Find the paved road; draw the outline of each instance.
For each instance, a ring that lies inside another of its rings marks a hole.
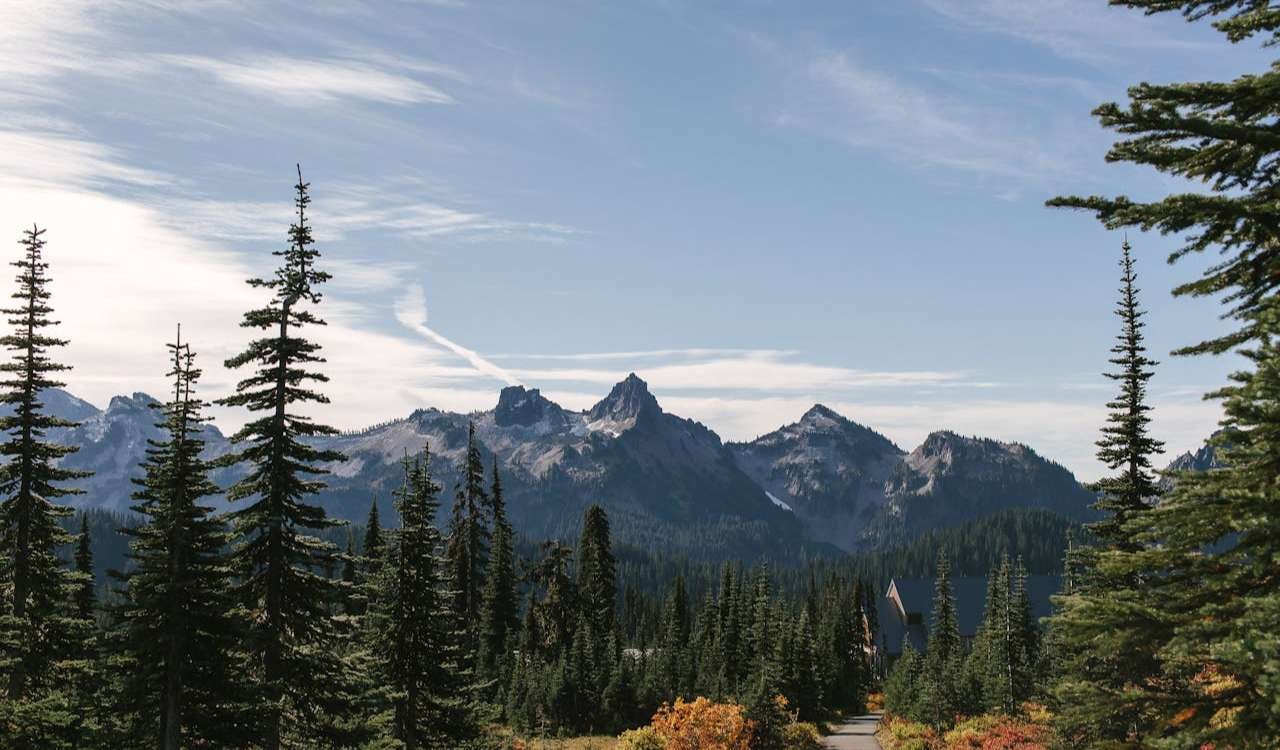
[[[880,714],[871,714],[847,719],[844,723],[836,727],[834,732],[826,738],[826,746],[834,750],[882,750],[874,735],[877,724],[880,718]]]

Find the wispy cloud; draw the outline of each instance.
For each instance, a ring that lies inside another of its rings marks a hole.
[[[964,25],[981,31],[1006,35],[1046,47],[1059,56],[1094,63],[1113,62],[1121,50],[1172,50],[1195,51],[1207,49],[1208,45],[1166,32],[1159,21],[1127,9],[1109,7],[1103,3],[1082,2],[1078,0],[923,0],[924,5],[947,19],[947,23]]]
[[[152,187],[173,184],[175,180],[171,176],[128,164],[116,150],[84,138],[72,132],[29,127],[22,130],[0,129],[0,182],[34,185],[50,183],[83,187],[126,184]]]
[[[455,101],[449,94],[410,76],[357,60],[295,58],[279,56],[263,56],[228,59],[187,55],[161,55],[156,62],[204,72],[224,84],[273,101],[299,107],[333,104],[343,101],[358,100],[397,105],[422,104],[447,104]]]
[[[581,361],[638,360],[673,357],[712,357],[742,355],[757,357],[772,356],[783,356],[797,353],[793,350],[725,348],[675,348],[673,349],[659,349],[626,351],[579,353],[506,353],[490,355],[494,359],[511,359]]]
[[[639,351],[633,357],[621,352],[602,355],[552,355],[575,362],[601,362],[595,366],[563,367],[527,367],[510,369],[522,379],[534,383],[565,383],[612,384],[634,369],[657,389],[688,390],[790,392],[826,392],[882,388],[954,387],[958,386],[987,387],[986,383],[971,378],[967,373],[938,371],[873,371],[816,364],[773,350],[676,350]],[[652,362],[659,357],[678,361]]]
[[[895,75],[856,62],[845,53],[821,53],[810,61],[805,71],[819,93],[811,108],[792,109],[778,118],[780,124],[802,127],[843,141],[853,147],[891,153],[895,158],[922,167],[941,167],[968,172],[1007,177],[1030,178],[1068,170],[1068,164],[1030,133],[1007,130],[997,124],[1007,120],[991,109],[956,97],[954,93],[945,95]]]
[[[326,241],[340,240],[351,233],[367,231],[389,232],[421,240],[450,237],[479,242],[516,239],[546,243],[560,243],[584,233],[576,228],[552,222],[529,222],[500,218],[481,211],[451,207],[419,195],[413,185],[398,190],[357,183],[353,184],[318,185],[313,188],[313,212],[326,218],[324,224],[316,228],[316,237]],[[191,228],[206,236],[235,241],[275,239],[281,237],[280,226],[287,226],[295,210],[289,201],[236,201],[204,196],[170,194],[154,196],[151,200],[174,224]],[[386,185],[395,181],[386,177]]]

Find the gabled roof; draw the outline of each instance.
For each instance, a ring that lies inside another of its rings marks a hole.
[[[891,580],[885,595],[878,598],[877,612],[882,633],[880,644],[889,654],[899,653],[905,632],[896,604],[889,596],[893,592],[908,616],[915,613],[920,615],[926,633],[931,622],[932,602],[936,579],[895,579]],[[974,636],[982,621],[988,579],[980,577],[954,577],[951,582],[957,610],[957,617],[961,636],[967,638]],[[1051,613],[1050,597],[1058,593],[1061,583],[1060,576],[1028,576],[1027,586],[1033,614],[1037,620]],[[923,637],[923,633],[911,633],[914,648],[922,648],[923,642],[916,644],[917,639]]]

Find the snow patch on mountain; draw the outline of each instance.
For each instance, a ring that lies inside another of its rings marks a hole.
[[[789,512],[794,512],[791,506],[774,495],[770,492],[766,490],[765,493],[768,498],[778,507]]]

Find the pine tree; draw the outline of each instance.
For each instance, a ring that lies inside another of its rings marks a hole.
[[[1180,353],[1226,352],[1237,348],[1252,369],[1233,374],[1229,385],[1213,394],[1225,407],[1224,433],[1215,439],[1226,466],[1203,474],[1179,476],[1171,497],[1133,521],[1138,538],[1150,546],[1138,552],[1103,551],[1092,567],[1103,576],[1142,581],[1125,610],[1102,606],[1080,612],[1080,638],[1092,633],[1110,653],[1130,643],[1129,633],[1143,633],[1139,653],[1155,651],[1162,675],[1157,690],[1137,685],[1123,694],[1132,720],[1130,736],[1153,732],[1171,736],[1170,746],[1268,747],[1280,733],[1274,671],[1267,677],[1263,666],[1276,662],[1277,578],[1268,565],[1280,552],[1276,529],[1277,423],[1275,375],[1280,249],[1275,240],[1277,223],[1274,169],[1280,145],[1275,136],[1275,88],[1280,79],[1280,66],[1272,64],[1267,70],[1226,81],[1132,86],[1128,108],[1106,103],[1094,111],[1104,125],[1128,136],[1114,145],[1107,158],[1144,165],[1209,186],[1207,191],[1174,194],[1146,204],[1123,198],[1058,198],[1050,204],[1092,210],[1108,227],[1138,226],[1188,238],[1170,260],[1217,248],[1222,257],[1174,293],[1195,296],[1220,295],[1237,327],[1226,335],[1183,349]],[[1120,0],[1116,3],[1151,13],[1179,12],[1189,21],[1209,20],[1232,44],[1259,37],[1267,47],[1280,40],[1280,11],[1272,3],[1247,0]],[[1060,617],[1073,615],[1069,604]]]
[[[472,624],[478,621],[489,540],[487,515],[490,503],[484,488],[484,468],[479,446],[476,440],[474,423],[470,423],[468,429],[468,443],[462,469],[462,480],[456,489],[452,515],[450,522],[447,552],[452,568],[452,574],[457,587],[454,608],[467,624]]]
[[[1116,313],[1123,324],[1109,361],[1119,369],[1104,375],[1120,384],[1120,394],[1108,404],[1108,422],[1098,443],[1097,459],[1118,474],[1100,481],[1094,486],[1100,497],[1094,507],[1105,516],[1089,527],[1093,534],[1105,547],[1127,551],[1141,548],[1124,526],[1132,517],[1143,512],[1158,498],[1160,491],[1152,471],[1152,457],[1162,452],[1163,443],[1149,436],[1151,406],[1147,402],[1147,384],[1153,375],[1156,363],[1147,357],[1143,333],[1145,312],[1139,306],[1133,260],[1127,240],[1122,246],[1122,284]]]
[[[1136,554],[1104,553],[1100,566],[1106,576],[1139,578],[1144,585],[1133,591],[1126,626],[1145,635],[1144,649],[1155,649],[1160,663],[1160,690],[1131,690],[1125,696],[1149,734],[1168,735],[1173,725],[1179,746],[1270,747],[1280,734],[1280,680],[1273,666],[1280,661],[1280,584],[1272,564],[1280,548],[1280,485],[1280,338],[1280,299],[1273,298],[1251,315],[1251,325],[1260,333],[1257,343],[1241,350],[1249,368],[1233,373],[1231,384],[1210,395],[1223,401],[1225,416],[1214,442],[1224,467],[1179,475],[1170,498],[1138,520],[1144,539],[1160,543]],[[1101,620],[1098,628],[1115,625]]]
[[[96,605],[96,591],[94,565],[87,516],[83,511],[80,515],[81,526],[77,541],[77,547],[73,559],[76,572],[79,577],[75,597],[75,611],[79,619],[92,622]]]
[[[893,665],[885,682],[885,700],[886,708],[891,714],[915,720],[919,718],[923,676],[923,664],[920,656],[908,639],[904,638],[901,655]]]
[[[543,558],[532,573],[533,581],[542,587],[545,594],[535,607],[536,627],[531,630],[540,636],[542,652],[553,659],[558,658],[563,650],[570,647],[579,612],[578,595],[574,581],[569,574],[573,553],[571,549],[553,540],[543,543]]]
[[[356,568],[357,556],[355,545],[354,531],[348,528],[347,540],[341,573],[340,576],[342,581],[350,586],[354,586],[357,580],[357,572]]]
[[[439,486],[432,481],[426,452],[422,456],[404,460],[404,485],[396,494],[396,506],[401,518],[401,527],[393,533],[386,564],[373,584],[378,590],[370,616],[370,629],[377,674],[391,706],[393,734],[407,750],[423,747],[459,747],[477,734],[476,716],[469,692],[469,677],[463,665],[463,625],[452,609],[450,570],[442,554],[444,545],[435,524]]]
[[[210,467],[204,458],[205,404],[194,391],[201,373],[187,344],[179,339],[169,345],[173,391],[167,404],[155,404],[163,439],[150,441],[132,510],[145,520],[139,526],[121,529],[130,537],[130,571],[116,575],[124,586],[111,642],[122,684],[115,712],[125,724],[126,742],[133,746],[172,749],[195,746],[247,747],[252,736],[234,652],[242,635],[241,623],[233,618],[229,568],[224,553],[228,538],[223,523],[202,500],[220,492],[209,478]]]
[[[793,630],[790,665],[792,670],[790,699],[801,720],[813,721],[819,718],[824,698],[818,672],[817,634],[807,608],[801,610],[798,620]]]
[[[1053,692],[1058,730],[1062,735],[1121,741],[1141,734],[1145,719],[1132,711],[1131,694],[1154,688],[1159,666],[1145,623],[1129,617],[1133,598],[1146,584],[1141,576],[1116,577],[1096,565],[1074,583],[1074,593],[1058,600],[1059,609],[1052,620],[1061,673],[1055,676]],[[1143,313],[1138,302],[1134,265],[1127,242],[1122,246],[1120,299],[1115,311],[1122,324],[1110,361],[1118,369],[1106,375],[1120,384],[1119,395],[1107,404],[1110,413],[1098,444],[1098,459],[1116,474],[1097,483],[1099,498],[1095,506],[1104,517],[1090,526],[1098,549],[1088,558],[1077,555],[1075,564],[1110,554],[1119,556],[1137,554],[1146,546],[1137,536],[1140,519],[1161,496],[1151,468],[1152,458],[1163,446],[1148,434],[1151,408],[1147,402],[1147,388],[1155,363],[1145,355]]]
[[[230,438],[236,449],[225,458],[224,464],[246,464],[249,472],[226,492],[230,501],[250,503],[229,513],[237,543],[234,559],[239,597],[249,612],[250,628],[246,643],[262,694],[262,745],[268,750],[277,750],[287,736],[318,732],[317,714],[333,717],[346,710],[340,699],[342,670],[333,642],[336,630],[329,613],[342,598],[342,584],[320,573],[334,562],[337,548],[313,535],[339,525],[308,499],[323,488],[321,463],[342,460],[342,454],[316,446],[315,440],[337,432],[292,409],[305,404],[328,404],[328,398],[311,386],[328,380],[312,367],[323,362],[319,345],[303,337],[306,328],[325,324],[312,310],[322,300],[319,288],[331,275],[315,267],[319,257],[305,211],[311,201],[299,168],[295,204],[298,220],[290,227],[288,248],[275,252],[281,263],[271,279],[250,279],[253,288],[268,290],[272,296],[266,306],[246,312],[241,326],[262,332],[242,353],[226,361],[227,368],[255,367],[253,373],[237,384],[236,393],[220,401],[222,405],[248,408],[251,420]]]
[[[10,296],[19,303],[3,311],[13,330],[0,341],[12,354],[0,367],[5,376],[0,402],[10,410],[0,421],[5,440],[0,446],[4,462],[0,469],[0,588],[6,596],[0,615],[0,672],[4,673],[9,706],[0,707],[4,713],[15,712],[10,719],[0,715],[0,721],[22,730],[11,739],[16,746],[51,746],[68,740],[67,727],[75,724],[62,689],[70,676],[58,665],[73,649],[84,627],[74,608],[77,575],[61,566],[57,550],[73,540],[58,521],[72,513],[56,500],[80,492],[63,484],[89,475],[59,467],[58,463],[75,449],[47,440],[47,431],[75,425],[44,412],[43,391],[64,385],[56,377],[70,368],[53,360],[51,351],[68,343],[47,331],[58,322],[51,318],[48,265],[43,256],[44,230],[34,227],[21,239],[22,256],[11,264],[17,268],[17,290]]]
[[[959,698],[957,684],[963,657],[956,606],[952,590],[950,562],[941,552],[938,558],[932,616],[922,671],[921,699],[925,721],[936,727],[950,725],[959,709]]]
[[[481,607],[479,665],[480,675],[490,679],[500,678],[499,665],[507,656],[519,624],[516,587],[514,533],[506,514],[506,509],[499,470],[495,459],[492,469],[492,480],[490,492],[493,520],[491,551],[486,571]]]
[[[376,496],[371,501],[366,524],[366,530],[361,551],[365,578],[371,578],[376,576],[380,569],[385,552],[385,547]]]
[[[612,551],[609,521],[604,509],[597,505],[592,505],[585,511],[578,551],[578,588],[582,599],[585,617],[595,633],[603,635],[612,631],[614,627],[617,595],[616,564]]]

